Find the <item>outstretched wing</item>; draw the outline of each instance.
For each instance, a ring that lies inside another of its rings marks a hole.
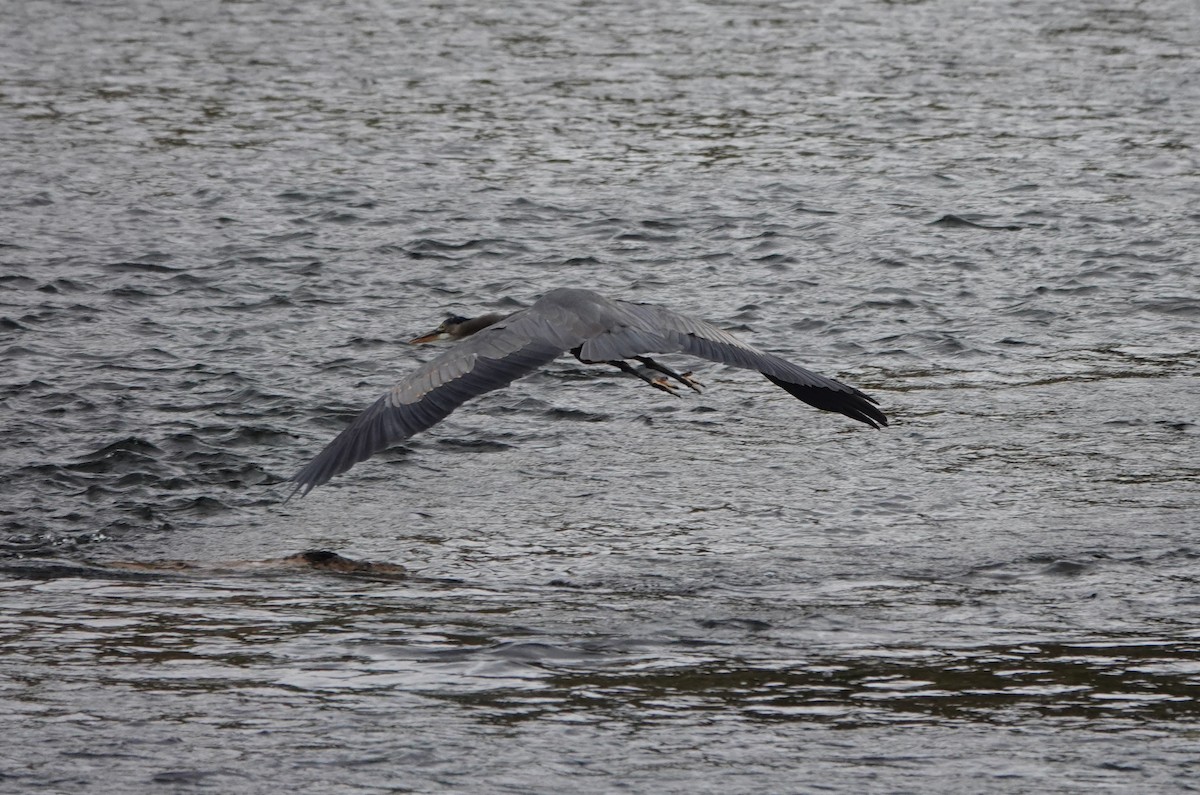
[[[581,341],[554,323],[554,312],[537,304],[481,331],[421,366],[394,386],[363,412],[320,453],[290,479],[296,485],[288,499],[297,492],[304,494],[380,451],[435,425],[468,400],[504,386],[542,367]]]
[[[623,325],[613,325],[583,344],[580,358],[590,361],[603,361],[653,353],[687,353],[727,365],[756,371],[800,400],[819,409],[837,412],[876,428],[887,426],[887,418],[876,406],[875,400],[857,389],[794,364],[778,356],[762,351],[739,340],[729,333],[709,323],[684,316],[657,305],[612,301],[626,317]]]
[[[611,300],[587,290],[566,288],[550,291],[532,306],[481,331],[413,371],[356,418],[321,452],[290,480],[303,495],[379,451],[438,423],[467,400],[504,386],[546,364],[568,350],[576,351],[581,361],[608,362],[645,354],[683,352],[732,366],[755,370],[799,399],[815,407],[840,413],[879,429],[888,422],[871,397],[847,385],[812,372],[749,345],[709,323],[682,316],[660,306]]]

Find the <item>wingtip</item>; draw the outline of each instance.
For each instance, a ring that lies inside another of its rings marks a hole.
[[[864,410],[860,419],[877,430],[882,430],[889,427],[889,421],[886,415],[879,409],[872,405],[866,408],[870,410]],[[869,398],[872,404],[877,403],[874,399]]]
[[[302,482],[294,478],[289,479],[288,483],[295,483],[294,487],[291,490],[283,499],[282,504],[285,505],[299,493],[301,499],[312,490],[314,484]]]
[[[888,425],[887,417],[876,405],[877,401],[870,396],[844,384],[828,379],[836,388],[790,382],[764,372],[766,378],[801,401],[821,410],[839,413],[849,418],[866,424],[878,430]]]
[[[878,413],[874,412],[869,413],[859,410],[854,413],[844,412],[839,412],[852,419],[856,420],[865,424],[876,430],[882,430],[889,425],[887,418]]]

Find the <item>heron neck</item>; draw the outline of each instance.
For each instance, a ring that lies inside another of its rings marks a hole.
[[[468,320],[461,324],[456,331],[455,337],[460,339],[474,334],[506,318],[507,315],[499,313],[488,313]]]

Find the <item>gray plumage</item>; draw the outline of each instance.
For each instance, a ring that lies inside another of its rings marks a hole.
[[[686,353],[726,365],[758,371],[797,398],[820,409],[837,412],[876,428],[888,424],[885,415],[874,405],[876,401],[860,391],[752,347],[712,324],[683,316],[661,306],[609,299],[585,289],[560,288],[549,292],[530,307],[508,316],[490,315],[474,319],[451,318],[436,332],[418,340],[466,337],[462,342],[416,369],[365,410],[318,455],[290,479],[296,492],[306,493],[376,453],[438,423],[466,401],[503,386],[542,367],[569,350],[585,363],[609,363],[633,372],[622,360],[636,358],[694,388],[695,382],[641,356],[652,353]]]

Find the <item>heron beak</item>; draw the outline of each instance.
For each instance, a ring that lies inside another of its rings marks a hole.
[[[415,338],[409,341],[409,344],[423,344],[448,338],[449,334],[439,331],[435,331]]]

